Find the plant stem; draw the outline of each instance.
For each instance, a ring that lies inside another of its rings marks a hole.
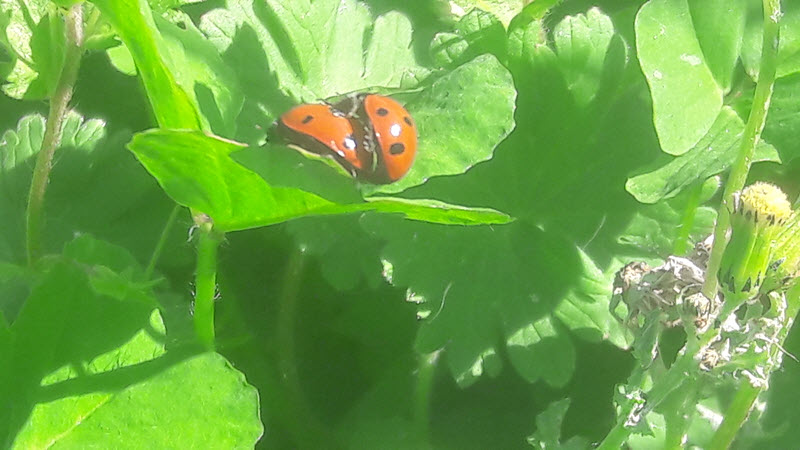
[[[699,182],[690,191],[688,200],[673,248],[673,255],[684,255],[688,248],[688,242],[699,204],[701,195],[703,190],[703,183]]]
[[[172,227],[177,219],[178,213],[184,208],[180,205],[176,204],[173,209],[164,227],[145,271],[145,278],[150,279],[155,269],[155,267],[165,245]]]
[[[215,337],[214,322],[214,304],[217,290],[216,285],[217,254],[219,245],[223,239],[224,235],[213,230],[213,225],[209,218],[204,220],[195,218],[195,223],[199,223],[198,251],[195,287],[194,324],[196,335],[203,346],[209,350],[213,350]]]
[[[41,234],[42,230],[44,201],[55,152],[59,144],[62,125],[77,77],[83,50],[83,23],[82,4],[78,3],[68,10],[65,17],[66,24],[65,31],[65,57],[60,78],[51,98],[49,112],[41,148],[37,156],[30,188],[26,216],[26,249],[28,265],[33,265],[41,254]]]
[[[430,419],[430,406],[432,385],[436,367],[440,351],[436,351],[429,354],[419,356],[419,361],[416,386],[415,391],[415,398],[414,415],[413,419],[415,432],[416,432],[419,443],[428,442],[429,427]]]
[[[764,126],[772,94],[777,66],[777,55],[779,39],[780,0],[763,0],[764,19],[762,49],[758,79],[752,106],[742,138],[738,155],[725,186],[722,203],[719,209],[717,221],[714,232],[714,238],[705,281],[702,292],[707,298],[714,298],[718,286],[717,273],[727,241],[727,232],[730,224],[729,205],[732,205],[733,194],[743,188],[751,165],[754,152]]]
[[[713,436],[707,448],[710,450],[724,450],[729,448],[735,437],[748,415],[754,402],[761,390],[751,385],[749,381],[745,378],[742,383],[731,404],[725,412],[722,423]]]

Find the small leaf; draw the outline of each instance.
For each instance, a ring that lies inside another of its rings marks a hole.
[[[34,29],[30,42],[33,63],[38,74],[37,78],[31,84],[26,93],[26,98],[48,98],[52,96],[60,79],[64,63],[65,53],[65,41],[66,37],[64,21],[60,14],[49,11],[39,22]]]
[[[722,91],[705,61],[703,53],[695,33],[687,0],[651,0],[638,11],[635,24],[637,49],[641,67],[650,87],[653,104],[654,122],[663,151],[675,155],[681,155],[693,147],[711,128],[722,106]]]
[[[673,197],[688,187],[727,170],[734,162],[739,149],[745,125],[732,109],[726,106],[722,110],[710,131],[695,146],[683,155],[676,157],[663,156],[657,163],[660,167],[648,173],[631,177],[626,184],[626,188],[638,201],[646,203],[654,203],[662,199]],[[755,161],[780,161],[778,155],[774,147],[762,141],[756,147]]]
[[[553,32],[554,44],[567,85],[580,105],[587,105],[597,94],[611,43],[615,33],[611,19],[596,8],[592,8],[584,15],[568,16],[556,26]]]
[[[505,59],[506,51],[506,31],[502,23],[492,14],[481,9],[471,9],[456,25],[455,33],[445,32],[436,34],[433,39],[430,50],[433,58],[439,66],[450,68],[460,65],[485,53],[489,53],[501,59]]]

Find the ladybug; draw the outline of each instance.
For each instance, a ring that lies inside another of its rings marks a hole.
[[[407,110],[398,102],[388,97],[375,94],[365,94],[361,93],[349,96],[334,106],[363,127],[365,139],[364,147],[367,152],[374,153],[370,170],[361,173],[362,178],[374,183],[383,184],[397,181],[407,173],[413,164],[417,149],[417,132],[415,124]]]
[[[393,99],[381,95],[360,93],[347,96],[336,104],[306,104],[297,106],[282,115],[275,124],[276,133],[285,141],[317,154],[331,156],[355,177],[376,184],[387,184],[398,180],[406,174],[413,163],[417,147],[417,133],[415,124],[407,110]]]
[[[288,143],[296,145],[307,151],[322,155],[333,156],[335,160],[353,175],[358,175],[361,171],[369,169],[373,165],[372,156],[364,147],[365,140],[363,127],[359,126],[354,127],[352,121],[341,112],[326,104],[304,104],[295,107],[282,115],[275,124],[276,133]]]

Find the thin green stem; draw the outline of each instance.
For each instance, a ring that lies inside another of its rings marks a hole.
[[[182,206],[176,204],[169,216],[147,266],[145,272],[146,279],[150,279],[155,269],[158,260],[162,252],[168,238],[171,230],[177,218],[178,214],[183,208]]]
[[[213,350],[215,345],[214,312],[214,304],[217,291],[216,282],[217,259],[218,247],[223,239],[224,235],[213,230],[212,222],[208,218],[204,221],[196,219],[195,223],[200,223],[198,232],[197,261],[195,279],[194,326],[197,337],[203,346],[209,350]]]
[[[426,355],[420,355],[418,369],[415,392],[415,401],[413,423],[418,438],[418,442],[428,442],[430,417],[430,406],[432,386],[440,350]]]
[[[753,386],[745,379],[744,379],[731,404],[725,412],[722,423],[713,436],[707,448],[710,450],[724,450],[729,448],[734,439],[750,412],[753,404],[761,390]]]
[[[779,39],[780,0],[763,0],[764,17],[762,49],[758,79],[752,106],[742,139],[738,155],[725,186],[722,203],[719,209],[717,221],[714,232],[714,238],[705,281],[702,292],[706,297],[711,298],[715,296],[718,286],[717,273],[727,241],[727,233],[730,223],[729,207],[732,203],[734,193],[743,189],[751,165],[754,152],[764,126],[774,85],[777,63],[777,55]]]
[[[28,264],[33,265],[41,254],[41,238],[43,219],[44,200],[55,152],[59,144],[62,125],[77,77],[83,50],[83,24],[82,3],[70,7],[65,16],[66,24],[66,43],[65,58],[60,77],[50,102],[50,107],[41,149],[38,154],[33,173],[29,195],[26,216],[26,249]]]
[[[697,184],[690,191],[689,197],[674,245],[673,250],[673,254],[678,255],[684,255],[688,249],[688,244],[690,235],[703,189],[703,182]]]

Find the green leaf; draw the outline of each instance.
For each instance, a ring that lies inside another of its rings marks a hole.
[[[589,442],[580,436],[574,436],[565,442],[561,444],[562,424],[571,403],[569,398],[565,398],[549,404],[545,410],[536,417],[536,432],[532,435],[528,437],[528,443],[536,449],[575,450],[588,448],[591,446]]]
[[[48,14],[50,1],[46,0],[35,0],[20,2],[13,0],[0,0],[0,11],[4,11],[7,15],[7,24],[4,31],[5,39],[0,39],[0,43],[4,43],[8,51],[12,56],[13,66],[2,87],[3,92],[8,96],[18,99],[29,98],[28,91],[32,82],[36,79],[38,74],[33,59],[32,39],[38,23]],[[41,33],[49,33],[49,26],[41,26]],[[45,92],[39,92],[37,97],[31,93],[30,98],[42,98]],[[47,74],[49,78],[54,74]]]
[[[684,243],[686,249],[691,249],[695,243],[701,241],[711,233],[716,219],[716,209],[709,207],[700,207],[693,211],[688,210],[697,206],[691,204],[689,197],[695,194],[691,188],[669,200],[663,199],[652,205],[648,205],[636,212],[618,238],[618,242],[627,247],[631,247],[632,251],[624,252],[634,258],[658,258],[663,260],[667,255],[674,254],[682,227],[686,226],[685,221],[685,216],[690,214],[694,217],[690,224],[691,230],[685,235],[689,241]],[[710,177],[701,188],[701,192],[697,195],[696,204],[702,204],[708,201],[719,189],[719,180]]]
[[[689,7],[697,38],[702,50],[705,61],[715,78],[719,86],[726,92],[730,90],[732,77],[737,63],[744,33],[746,5],[746,0],[689,0]]]
[[[244,0],[229,0],[226,9],[215,9],[202,16],[199,27],[222,55],[224,62],[235,70],[245,101],[242,113],[239,117],[237,139],[254,145],[263,143],[268,123],[296,104],[312,102],[359,90],[371,90],[412,86],[428,72],[417,64],[411,43],[412,27],[406,16],[396,12],[390,12],[373,19],[362,3],[351,0],[322,0],[314,2],[286,2],[274,1],[254,3]]]
[[[365,186],[363,190],[368,193],[388,193],[399,192],[413,186],[424,183],[429,177],[462,173],[479,162],[491,159],[495,148],[514,128],[514,105],[516,94],[510,73],[491,55],[483,55],[451,71],[407,102],[405,106],[414,118],[418,128],[419,139],[416,159],[410,172],[401,180],[392,184],[377,186]],[[457,116],[447,112],[458,111]]]
[[[392,266],[391,280],[394,285],[408,287],[424,321],[417,338],[417,350],[424,355],[444,348],[447,363],[456,381],[463,386],[471,385],[485,372],[496,374],[500,369],[498,342],[504,342],[512,364],[521,376],[531,382],[541,379],[554,386],[564,386],[569,380],[575,365],[575,352],[571,340],[564,332],[565,327],[593,340],[608,336],[614,342],[628,342],[624,332],[609,313],[606,301],[610,295],[611,281],[595,269],[590,260],[557,237],[519,222],[504,226],[459,228],[399,221],[392,218],[373,215],[362,218],[362,226],[388,242],[380,257]],[[593,268],[584,275],[580,274],[582,263]]]
[[[254,446],[263,433],[263,427],[258,418],[258,394],[254,388],[246,384],[243,374],[234,368],[221,356],[215,353],[205,353],[177,363],[151,375],[146,379],[138,379],[132,376],[121,377],[120,386],[109,393],[90,393],[41,405],[34,410],[34,417],[41,420],[61,419],[69,428],[51,427],[26,428],[17,438],[14,448],[27,448],[50,445],[54,448],[78,448],[100,442],[116,448],[137,447],[132,443],[143,442],[163,449],[192,447],[200,443],[204,446],[219,448],[245,448]],[[114,428],[114,433],[108,434],[108,428]]]
[[[501,21],[504,26],[508,26],[512,19],[521,12],[524,6],[529,2],[522,0],[458,0],[451,2],[451,8],[455,14],[464,15],[465,10],[468,14],[480,9],[489,13]]]
[[[209,215],[220,231],[232,231],[269,225],[308,215],[338,214],[373,210],[405,214],[409,219],[458,224],[503,223],[510,221],[508,216],[491,210],[460,207],[426,200],[378,199],[367,202],[339,204],[315,194],[291,187],[272,187],[260,176],[231,159],[230,154],[242,148],[241,144],[195,132],[153,130],[135,135],[129,147],[167,193],[178,203]]]
[[[800,157],[800,142],[797,138],[800,134],[800,114],[798,114],[798,105],[800,105],[800,72],[777,80],[774,86],[774,92],[771,98],[769,112],[763,134],[764,138],[775,145],[779,152],[780,158],[785,164]]]
[[[285,2],[270,0],[264,3],[252,3],[240,0],[228,0],[226,10],[214,10],[203,16],[200,27],[222,51],[231,50],[243,44],[254,57],[256,51],[267,55],[263,64],[276,79],[282,90],[296,101],[310,102],[372,87],[398,87],[402,80],[415,78],[418,70],[410,44],[411,28],[406,17],[397,13],[391,13],[373,20],[364,4],[351,0],[322,0],[315,2]],[[387,69],[385,53],[388,44],[393,51],[391,61]],[[365,34],[371,28],[370,43],[366,45]],[[266,103],[276,103],[261,94],[256,98],[263,98]]]
[[[24,257],[23,239],[24,233],[24,212],[36,153],[39,151],[44,132],[44,119],[38,114],[21,118],[15,130],[9,130],[5,132],[0,140],[0,169],[2,173],[0,188],[0,219],[4,232],[0,237],[0,248],[3,252],[1,259],[13,261],[22,261]]]
[[[505,59],[506,51],[506,30],[498,18],[489,12],[477,8],[472,10],[462,18],[456,25],[455,33],[447,32],[439,33],[435,36],[431,45],[431,53],[434,60],[439,66],[451,68],[462,64],[484,53],[490,53],[501,59]]]
[[[128,211],[156,186],[123,146],[127,133],[118,134],[109,139],[106,135],[106,123],[97,119],[86,119],[71,110],[63,120],[61,139],[56,154],[47,194],[47,205],[49,216],[46,233],[47,243],[58,248],[80,231],[108,232],[116,219]],[[16,130],[5,131],[0,142],[0,212],[0,226],[7,232],[0,237],[0,257],[13,261],[22,261],[24,257],[24,222],[26,201],[36,155],[41,147],[45,126],[45,119],[37,114],[21,118]]]
[[[220,355],[206,354],[192,357],[179,351],[168,354],[164,351],[165,329],[150,288],[132,281],[142,280],[143,270],[125,249],[83,235],[67,245],[64,258],[57,259],[31,294],[10,331],[14,337],[12,364],[2,391],[4,421],[14,436],[12,448],[36,448],[44,446],[74,448],[101,442],[124,447],[145,438],[164,448],[182,448],[201,441],[208,445],[228,448],[253,445],[263,431],[258,416],[256,393]],[[115,279],[128,281],[127,290],[108,289],[108,275]],[[181,393],[175,396],[163,396],[164,392]],[[116,430],[113,436],[107,434],[109,428]]]
[[[693,147],[711,128],[722,106],[722,91],[706,61],[701,46],[695,33],[687,0],[651,0],[642,7],[637,15],[635,24],[637,49],[641,67],[650,87],[653,104],[654,122],[663,151],[675,155],[681,155]]]
[[[626,184],[626,188],[638,201],[646,203],[655,203],[662,199],[673,197],[688,187],[727,170],[733,164],[739,149],[745,125],[732,109],[726,106],[722,110],[719,116],[710,130],[696,145],[683,155],[676,157],[664,156],[657,162],[658,168],[647,173],[631,177]],[[781,161],[774,147],[762,141],[757,146],[754,161]]]
[[[93,0],[94,4],[117,32],[120,38],[129,50],[138,70],[154,113],[159,125],[166,128],[187,129],[201,129],[201,123],[191,99],[176,81],[175,77],[164,60],[165,56],[161,50],[165,45],[158,32],[150,8],[146,2],[132,1]]]
[[[779,78],[800,72],[800,5],[796,2],[782,2],[782,16],[780,20],[780,37],[778,51],[776,77]],[[761,4],[757,2],[748,2],[747,20],[741,52],[741,60],[747,72],[753,79],[757,80],[759,72],[763,37],[763,14]]]
[[[611,19],[596,8],[592,8],[584,15],[568,16],[557,25],[553,31],[554,46],[561,64],[559,65],[564,73],[564,77],[568,87],[580,105],[586,105],[594,99],[598,92],[604,71],[609,63],[608,59],[612,40],[615,35],[614,27]]]
[[[188,16],[180,15],[170,22],[157,17],[155,21],[166,45],[168,55],[167,64],[181,88],[187,93],[201,113],[201,118],[208,122],[211,130],[215,133],[224,136],[235,136],[236,120],[241,110],[244,99],[232,68],[224,62],[214,46],[207,41]]]
[[[65,41],[66,37],[64,21],[60,14],[53,12],[48,12],[37,24],[30,41],[31,51],[31,57],[38,75],[28,88],[25,97],[29,99],[34,98],[48,98],[52,96],[60,79],[64,63],[65,53]]]

